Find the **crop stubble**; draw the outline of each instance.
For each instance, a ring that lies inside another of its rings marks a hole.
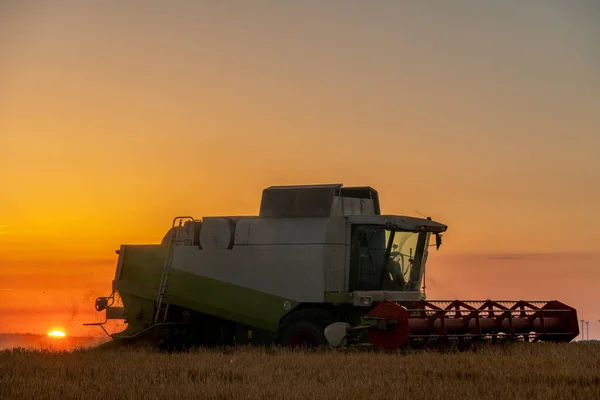
[[[460,352],[444,353],[423,351],[406,354],[389,354],[355,351],[335,351],[297,352],[281,349],[242,348],[231,351],[217,350],[197,350],[187,353],[164,354],[143,349],[122,349],[106,350],[94,349],[58,352],[15,349],[0,351],[0,398],[5,399],[128,399],[247,398],[276,399],[309,398],[402,399],[406,398],[433,399],[504,399],[508,398],[531,399],[600,399],[600,344],[517,344],[510,346],[480,349],[476,352]]]

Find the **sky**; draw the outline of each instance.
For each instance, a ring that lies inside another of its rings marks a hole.
[[[262,189],[271,185],[319,183],[372,186],[379,191],[384,214],[424,214],[449,225],[442,248],[431,259],[432,296],[465,298],[499,296],[567,298],[590,321],[600,320],[600,233],[600,157],[600,4],[596,1],[385,1],[292,2],[265,1],[129,2],[60,2],[6,1],[0,5],[0,331],[44,331],[55,322],[77,328],[81,318],[96,318],[92,299],[109,293],[120,243],[158,243],[176,215],[256,215]],[[600,323],[591,323],[590,332],[600,337]]]

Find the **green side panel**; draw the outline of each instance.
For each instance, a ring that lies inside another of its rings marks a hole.
[[[130,245],[125,247],[123,262],[123,267],[121,273],[120,280],[135,282],[136,285],[149,291],[148,294],[152,299],[156,299],[158,288],[160,284],[164,262],[166,255],[166,247],[158,245]]]
[[[279,320],[299,303],[290,299],[269,294],[256,290],[204,277],[180,270],[172,270],[169,281],[169,286],[166,297],[169,303],[220,317],[273,332],[278,328]]]
[[[125,336],[132,335],[152,325],[154,319],[155,299],[151,300],[133,295],[125,290],[119,292],[125,309],[125,317],[127,321],[127,326],[125,330],[115,334],[118,336]]]
[[[293,300],[270,294],[179,270],[171,269],[165,301],[171,304],[273,332],[277,330],[280,319],[300,303]],[[119,290],[126,312],[130,318],[134,318],[127,310],[139,309],[140,305],[133,298],[137,297],[155,301],[158,293],[166,249],[157,245],[155,246],[129,246],[125,249],[123,266],[119,283]],[[136,319],[141,324],[152,319],[152,315],[147,315],[149,310],[143,309],[143,316],[138,315]]]

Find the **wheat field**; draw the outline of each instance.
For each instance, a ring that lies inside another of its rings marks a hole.
[[[307,399],[592,399],[600,399],[600,344],[516,344],[463,352],[435,352],[425,351],[397,354],[389,354],[353,350],[293,351],[282,349],[247,348],[212,350],[200,349],[185,353],[166,354],[144,349],[86,349],[69,352],[16,349],[0,351],[0,399]]]

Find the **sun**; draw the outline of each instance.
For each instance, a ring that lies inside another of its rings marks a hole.
[[[53,330],[49,332],[48,331],[48,336],[56,338],[65,337],[66,335],[63,331],[59,330]]]

